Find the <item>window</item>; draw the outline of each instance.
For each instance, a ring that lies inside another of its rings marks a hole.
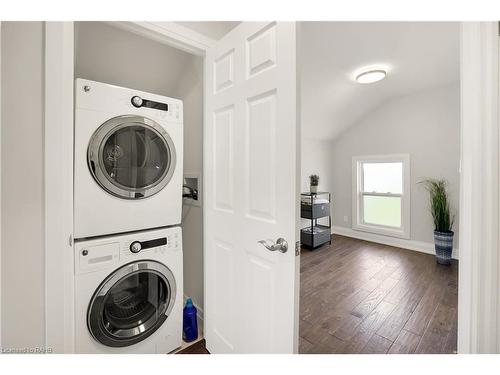
[[[353,157],[353,229],[358,230],[397,237],[410,238],[410,156],[406,155],[396,155]]]

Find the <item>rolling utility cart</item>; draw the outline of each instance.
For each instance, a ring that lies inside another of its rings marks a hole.
[[[310,220],[310,226],[301,229],[301,244],[306,247],[311,249],[315,249],[326,243],[331,244],[331,225],[332,225],[330,212],[331,198],[331,194],[328,192],[319,192],[315,193],[307,192],[305,193],[301,193],[301,218],[308,219]],[[321,225],[316,222],[322,218],[328,218],[328,225]]]

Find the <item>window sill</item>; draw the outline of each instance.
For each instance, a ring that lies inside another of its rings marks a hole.
[[[352,226],[353,230],[371,233],[379,235],[383,235],[391,237],[395,237],[405,239],[410,239],[410,235],[409,231],[405,233],[404,229],[395,229],[389,228],[373,225],[360,224],[356,224]]]

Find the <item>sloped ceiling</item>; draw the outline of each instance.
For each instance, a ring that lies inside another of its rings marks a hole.
[[[313,139],[334,139],[346,129],[368,114],[391,97],[411,94],[454,83],[459,81],[459,24],[450,22],[302,22],[299,37],[299,55],[301,72],[302,126],[304,138]],[[362,85],[355,82],[352,75],[358,68],[376,64],[384,64],[390,67],[387,78],[374,84]]]
[[[241,22],[237,21],[192,21],[190,22],[175,22],[181,25],[189,28],[205,36],[215,40],[219,40],[220,39],[231,30]]]

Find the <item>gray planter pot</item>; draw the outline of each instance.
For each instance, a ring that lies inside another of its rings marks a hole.
[[[310,192],[313,193],[317,193],[318,190],[318,186],[316,185],[310,185]]]
[[[454,232],[452,231],[446,232],[434,231],[434,236],[436,257],[437,263],[445,265],[450,265],[451,263],[453,247],[453,242]]]

